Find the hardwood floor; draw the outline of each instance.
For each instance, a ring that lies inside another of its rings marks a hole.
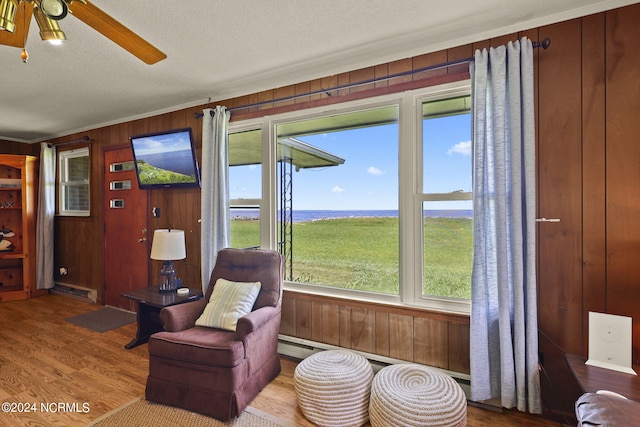
[[[0,302],[0,402],[9,402],[9,407],[18,412],[3,412],[0,416],[0,424],[4,426],[83,426],[144,393],[148,364],[147,345],[142,345],[130,350],[123,347],[135,335],[136,327],[132,324],[105,333],[97,333],[66,322],[65,318],[103,307],[52,294],[25,301]],[[255,408],[303,426],[313,426],[298,410],[292,379],[297,361],[282,357],[282,373],[250,404]],[[468,426],[516,426],[527,427],[560,425],[543,418],[510,411],[500,413],[469,406],[468,411]]]

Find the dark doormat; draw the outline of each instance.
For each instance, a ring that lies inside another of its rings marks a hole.
[[[98,310],[67,318],[65,320],[73,324],[98,332],[105,332],[132,323],[136,321],[136,313],[131,312],[111,307],[106,307]]]

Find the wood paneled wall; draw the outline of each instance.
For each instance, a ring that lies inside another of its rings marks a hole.
[[[132,135],[183,127],[192,127],[197,146],[197,156],[201,158],[201,122],[194,117],[194,113],[201,111],[202,107],[187,109],[92,130],[60,138],[51,142],[56,143],[77,139],[86,135],[90,138],[91,170],[91,214],[90,218],[56,217],[55,223],[56,243],[56,276],[58,267],[68,267],[68,276],[57,276],[55,280],[98,290],[98,301],[103,302],[104,284],[104,259],[103,190],[103,177],[104,171],[103,152],[106,147],[129,147],[128,137]],[[194,287],[199,287],[200,231],[199,227],[200,209],[200,193],[198,189],[184,189],[179,191],[171,190],[157,190],[149,191],[150,206],[160,207],[160,218],[152,218],[148,212],[149,236],[155,229],[168,227],[185,229],[187,259],[176,263],[185,284]],[[140,266],[150,270],[150,277],[157,277],[161,262],[151,261],[148,265]],[[86,143],[66,145],[62,149],[70,149],[79,147]]]
[[[27,144],[10,141],[0,140],[0,154],[31,155],[39,157],[40,152],[40,148],[39,144]]]
[[[538,217],[559,218],[559,223],[543,223],[538,226],[538,310],[541,351],[546,372],[541,377],[545,402],[550,408],[570,414],[579,391],[564,361],[565,352],[586,355],[588,347],[588,311],[593,310],[634,317],[634,362],[640,363],[640,237],[640,143],[640,56],[636,54],[640,34],[640,4],[467,45],[223,101],[216,104],[237,107],[405,71],[472,55],[474,49],[503,44],[524,34],[533,40],[552,39],[549,50],[536,52],[535,70],[538,171]],[[285,292],[282,329],[285,334],[468,373],[468,319],[438,313]],[[193,128],[200,156],[201,122],[192,116],[205,106],[201,106],[103,128],[64,138],[71,139],[88,134],[92,139],[92,216],[87,219],[57,218],[56,264],[74,265],[65,281],[103,291],[101,190],[103,147],[126,144],[130,134],[187,126]],[[159,219],[149,219],[151,229],[172,226],[186,229],[188,259],[179,270],[188,272],[185,282],[193,287],[199,284],[199,191],[150,191],[151,206],[159,206],[163,213]],[[432,82],[458,78],[467,71],[464,65],[338,91],[330,96],[320,94],[234,112],[232,120],[369,96],[375,91],[393,91],[426,84],[424,78]]]
[[[469,373],[469,316],[457,315],[372,303],[336,298],[331,298],[286,290],[283,299],[283,312],[280,333],[286,335],[401,360],[420,363],[460,373]]]
[[[544,356],[546,375],[542,376],[543,394],[556,407],[569,413],[573,411],[573,403],[580,393],[564,359],[566,353],[588,356],[588,311],[596,311],[633,317],[633,361],[640,364],[640,286],[637,278],[640,274],[640,227],[637,220],[640,209],[640,147],[637,140],[640,132],[640,59],[635,52],[640,36],[640,4],[540,28],[538,36],[552,38],[552,48],[539,56],[537,89],[538,155],[538,217],[559,218],[559,223],[541,223],[538,227],[538,273],[540,350]]]
[[[564,412],[570,413],[573,403],[580,395],[577,385],[565,367],[564,352],[582,353],[583,335],[582,296],[582,255],[583,247],[582,228],[582,138],[581,19],[543,28],[540,35],[552,38],[552,48],[540,56],[538,62],[538,105],[537,112],[538,134],[538,217],[561,219],[559,223],[539,223],[538,228],[538,273],[540,349],[544,356],[544,367],[549,376],[541,376],[543,394],[552,398]]]
[[[610,34],[605,43],[605,86],[604,121],[599,121],[600,130],[604,130],[606,145],[604,170],[605,191],[606,265],[605,309],[609,312],[628,316],[635,315],[633,333],[633,361],[640,365],[640,262],[640,147],[640,57],[637,53],[637,47],[640,40],[640,7],[629,7],[624,11],[608,14],[604,24]],[[585,308],[601,307],[601,303],[596,303]]]

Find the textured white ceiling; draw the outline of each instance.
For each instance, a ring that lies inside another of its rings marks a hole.
[[[69,39],[60,47],[40,41],[37,24],[32,22],[27,45],[30,57],[28,64],[22,63],[19,49],[0,45],[0,139],[24,142],[35,142],[162,112],[247,94],[481,40],[638,2],[623,0],[244,0],[225,1],[213,0],[169,1],[94,0],[93,3],[167,54],[167,59],[149,66],[70,15],[59,23]]]

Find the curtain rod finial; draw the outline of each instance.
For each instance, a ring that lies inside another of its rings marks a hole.
[[[193,114],[195,119],[199,119],[203,117],[204,115],[204,113],[197,112]],[[210,112],[211,117],[214,117],[215,115],[215,111],[212,109]]]
[[[550,47],[551,41],[549,37],[547,37],[540,42],[534,42],[533,45],[534,48],[542,47],[545,50]]]

